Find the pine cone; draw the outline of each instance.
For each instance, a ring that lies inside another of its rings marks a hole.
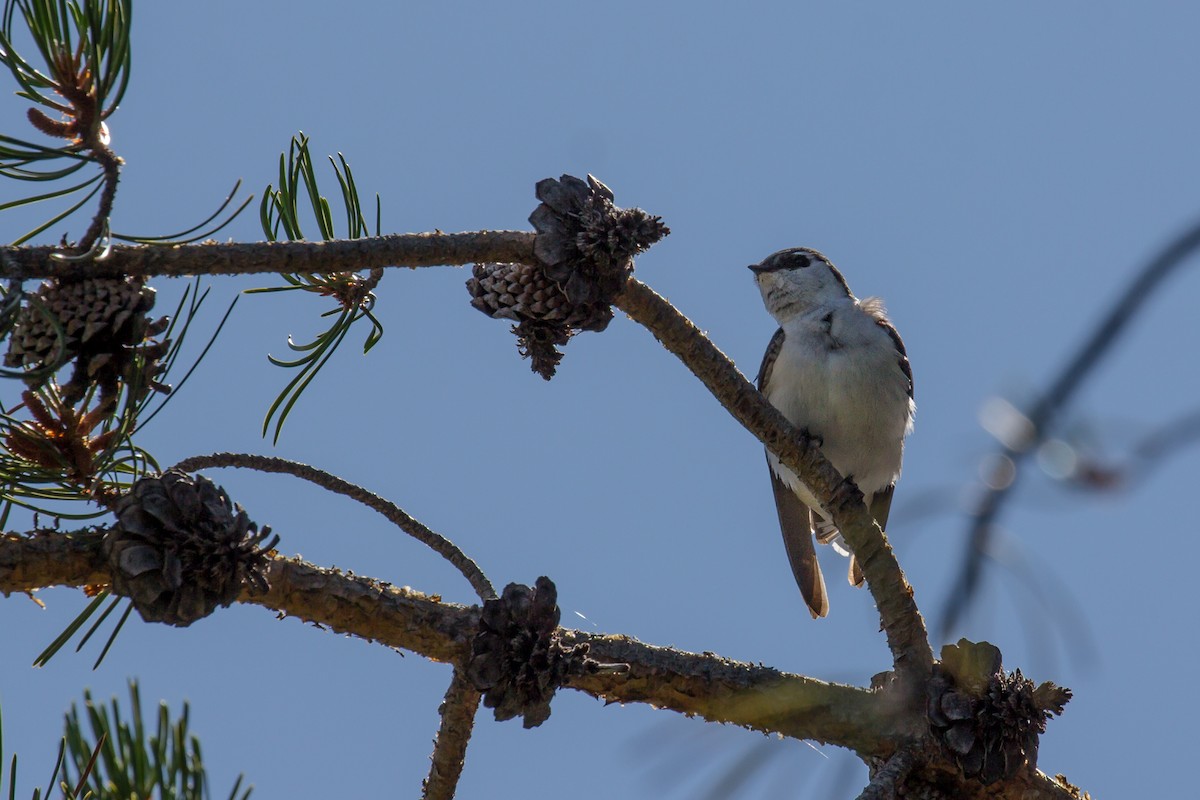
[[[481,614],[479,631],[472,643],[472,656],[468,666],[468,674],[473,684],[484,693],[484,706],[495,709],[495,720],[504,721],[522,715],[524,728],[537,727],[551,715],[550,702],[557,688],[566,676],[586,667],[588,646],[582,643],[567,651],[555,636],[560,618],[556,588],[550,578],[540,577],[533,588],[513,583],[505,588],[500,598],[486,601]]]
[[[572,304],[559,286],[548,278],[539,266],[516,263],[485,263],[474,265],[471,278],[466,285],[472,297],[471,305],[494,319],[507,319],[518,323],[528,321],[558,323],[566,327],[592,331],[603,331],[614,316],[608,304],[600,303]]]
[[[256,593],[267,590],[265,572],[268,551],[278,542],[278,536],[259,546],[271,533],[268,525],[260,532],[241,507],[233,505],[225,492],[206,478],[171,469],[160,477],[141,478],[116,504],[117,522],[104,537],[103,549],[113,575],[113,589],[119,594],[130,597],[144,620],[183,627],[211,613],[218,606],[230,606],[247,583]]]
[[[61,391],[68,404],[78,402],[93,385],[99,388],[102,405],[115,399],[120,381],[138,387],[139,400],[149,389],[168,390],[154,379],[165,368],[159,364],[170,344],[152,339],[167,328],[166,316],[152,322],[148,316],[155,303],[155,291],[138,277],[45,281],[19,311],[4,362],[7,367],[23,367],[31,371],[25,380],[34,388],[40,387],[59,369],[74,360],[74,372]]]
[[[997,671],[990,676],[982,688],[982,696],[973,696],[961,688],[950,671],[939,666],[928,685],[928,713],[931,729],[953,755],[964,775],[976,777],[986,785],[1011,777],[1027,764],[1036,770],[1039,739],[1050,717],[1061,713],[1071,691],[1046,683],[1037,688],[1017,670],[1006,674],[997,662]]]
[[[556,348],[565,345],[578,329],[596,331],[605,329],[613,317],[611,307],[602,303],[572,304],[557,284],[547,278],[540,267],[518,263],[484,263],[474,265],[472,278],[466,282],[473,306],[494,319],[508,319],[516,322],[511,331],[518,337],[518,350],[523,357],[532,359],[531,369],[547,380],[553,377],[563,354]]]
[[[545,179],[536,184],[536,195],[542,202],[529,218],[537,233],[533,250],[540,264],[477,264],[467,285],[474,307],[494,318],[511,319],[522,357],[532,357],[532,369],[549,381],[563,355],[556,347],[565,345],[577,330],[603,331],[613,318],[611,303],[633,272],[633,257],[670,232],[659,219],[639,209],[619,209],[613,205],[613,192],[590,174],[586,182],[566,174],[559,179]]]
[[[559,180],[545,179],[536,184],[536,195],[542,202],[529,218],[538,235],[535,241],[535,252],[547,276],[561,287],[573,304],[598,303],[609,305],[633,271],[633,257],[670,233],[659,217],[650,215],[640,209],[621,209],[615,206],[612,190],[589,174],[586,181],[564,174]]]

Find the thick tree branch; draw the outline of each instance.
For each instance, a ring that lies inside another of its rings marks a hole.
[[[696,654],[644,644],[629,637],[559,629],[564,645],[589,644],[589,657],[599,662],[628,664],[627,672],[589,674],[571,677],[568,686],[609,702],[642,702],[688,715],[797,738],[806,738],[852,748],[861,755],[883,759],[926,736],[924,712],[915,712],[894,693],[828,683],[762,666],[731,661],[712,654]],[[413,590],[277,556],[268,566],[269,591],[255,596],[247,589],[238,600],[268,608],[324,628],[418,653],[434,661],[463,665],[470,654],[470,643],[479,628],[479,608],[446,603]],[[24,592],[51,585],[75,586],[110,582],[101,552],[102,528],[75,532],[41,531],[23,535],[0,534],[0,593]],[[1064,781],[1028,769],[1002,785],[983,786],[977,782],[960,780],[943,765],[929,764],[913,768],[942,786],[952,786],[956,797],[1078,800],[1080,793]]]
[[[904,718],[884,694],[784,673],[768,668],[730,661],[711,654],[700,655],[644,644],[626,636],[608,636],[562,629],[563,645],[589,644],[589,657],[599,662],[628,664],[628,673],[603,672],[573,677],[566,685],[610,702],[639,702],[757,730],[810,739],[886,754],[919,732],[904,727]],[[243,599],[335,630],[418,653],[434,660],[462,664],[470,653],[470,641],[478,629],[478,608],[442,603],[418,592],[281,558],[273,563],[270,574],[271,590],[263,596],[244,595]]]
[[[588,643],[590,657],[603,662],[629,664],[627,673],[586,675],[570,678],[566,685],[611,702],[642,702],[716,722],[729,723],[764,732],[840,745],[861,752],[892,753],[901,743],[921,736],[922,730],[908,727],[906,714],[884,693],[826,682],[765,667],[728,660],[712,654],[701,655],[645,644],[626,636],[563,631],[565,645]]]
[[[312,273],[350,271],[389,266],[416,267],[465,264],[491,261],[537,263],[533,254],[534,233],[517,231],[484,231],[447,234],[443,233],[399,234],[327,242],[213,243],[166,246],[114,247],[109,256],[100,262],[72,263],[52,259],[50,254],[63,251],[55,247],[0,247],[0,279],[11,280],[76,277],[84,271],[91,277],[225,275],[263,273]]]
[[[758,730],[841,745],[884,757],[921,732],[907,727],[905,711],[894,706],[886,693],[839,685],[720,658],[647,645],[628,637],[561,630],[564,645],[589,644],[589,657],[599,662],[629,664],[629,672],[587,674],[570,678],[569,686],[610,702],[639,702]],[[437,662],[465,665],[479,622],[479,608],[446,603],[418,591],[277,556],[267,567],[268,592],[256,595],[246,589],[240,599],[335,631],[417,653]],[[28,591],[50,585],[106,584],[110,581],[100,550],[103,530],[72,533],[50,532],[0,537],[0,592]]]
[[[106,562],[100,547],[104,529],[89,529],[68,532],[46,529],[23,534],[0,533],[0,594],[7,595],[13,592],[29,592],[45,586],[80,586],[109,583],[110,579]]]

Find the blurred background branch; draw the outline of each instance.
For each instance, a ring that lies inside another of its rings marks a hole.
[[[1158,288],[1200,248],[1200,222],[1195,223],[1158,252],[1135,273],[1135,277],[1104,314],[1043,395],[1024,412],[1004,401],[994,402],[984,412],[984,425],[1000,442],[1000,449],[988,463],[984,486],[970,518],[966,545],[956,581],[943,603],[938,637],[949,639],[977,597],[984,563],[996,533],[996,524],[1019,481],[1025,459],[1051,440],[1060,418],[1087,377],[1098,366]],[[1131,452],[1144,467],[1200,436],[1200,412],[1195,412],[1151,435]],[[1095,465],[1078,464],[1070,473],[1080,485],[1109,486],[1116,475]]]

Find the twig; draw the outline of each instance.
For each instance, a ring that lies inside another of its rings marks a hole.
[[[401,234],[322,242],[223,243],[141,246],[114,246],[103,261],[88,265],[88,274],[95,277],[217,275],[264,273],[313,273],[351,271],[381,267],[420,267],[467,264],[487,261],[537,263],[533,253],[534,233],[520,231],[481,231],[477,232]],[[78,274],[78,266],[62,263],[49,257],[61,247],[0,247],[1,279],[20,280],[63,277]]]
[[[289,474],[313,483],[332,492],[346,496],[378,512],[411,536],[429,547],[450,562],[465,577],[481,600],[494,599],[496,595],[494,588],[475,562],[449,540],[417,521],[393,503],[365,489],[312,466],[280,458],[238,453],[216,453],[190,457],[176,464],[174,468],[189,472],[207,468],[230,467],[251,469],[263,472]]]
[[[472,733],[475,716],[482,695],[471,683],[462,670],[454,668],[451,682],[439,711],[441,718],[441,724],[435,741],[429,775],[423,783],[423,799],[428,800],[451,800],[454,796],[464,763],[466,750]]]
[[[889,544],[867,511],[860,494],[835,471],[817,447],[809,447],[798,430],[753,387],[730,360],[685,317],[649,287],[632,278],[616,299],[616,305],[645,327],[692,371],[734,418],[756,436],[823,499],[829,498],[833,519],[856,553],[879,611],[897,673],[914,682],[929,675],[933,661],[926,631],[909,586]]]
[[[1011,462],[1012,479],[987,490],[978,503],[971,517],[966,550],[956,583],[948,595],[943,608],[940,638],[948,638],[977,591],[984,556],[996,520],[1021,475],[1020,462],[1048,437],[1056,419],[1086,378],[1123,332],[1157,287],[1179,266],[1200,247],[1200,222],[1171,242],[1144,266],[1099,322],[1047,391],[1034,405],[1027,415],[1030,432],[1021,442],[1003,445],[1000,453]]]
[[[97,210],[89,227],[75,248],[80,253],[86,253],[93,248],[108,229],[120,176],[121,159],[105,143],[100,126],[89,126],[91,130],[87,145],[91,151],[95,160],[102,168],[104,175],[104,185],[100,195]]]
[[[1170,455],[1179,450],[1193,445],[1200,437],[1200,409],[1193,410],[1157,428],[1145,435],[1132,447],[1129,460],[1131,464],[1124,470],[1135,478],[1144,479],[1152,468],[1162,464]]]

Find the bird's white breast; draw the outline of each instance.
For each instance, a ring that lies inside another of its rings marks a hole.
[[[833,306],[820,306],[784,322],[785,341],[771,369],[766,396],[792,423],[821,438],[823,452],[840,474],[853,479],[870,503],[871,495],[895,481],[900,472],[904,437],[911,425],[912,411],[908,378],[900,365],[900,357],[888,332],[853,299]],[[771,467],[811,508],[821,507],[794,474],[770,455]]]

